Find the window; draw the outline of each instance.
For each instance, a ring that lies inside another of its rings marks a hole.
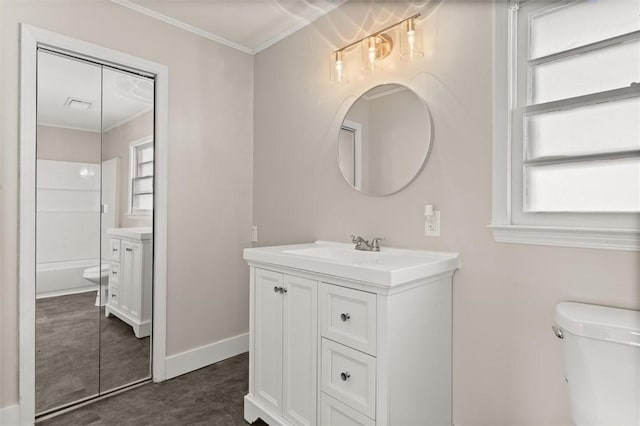
[[[153,187],[154,165],[154,153],[153,140],[149,137],[130,143],[130,180],[129,215],[148,215],[152,214],[153,208]]]
[[[640,0],[506,1],[496,4],[496,30],[494,36],[494,190],[492,227],[497,241],[640,250]]]

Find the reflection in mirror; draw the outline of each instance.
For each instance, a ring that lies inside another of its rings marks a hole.
[[[37,155],[36,222],[36,357],[35,361],[36,385],[36,412],[41,413],[99,394],[99,348],[100,304],[97,282],[85,279],[85,269],[100,265],[101,97],[101,67],[69,58],[40,51],[38,55]]]
[[[154,150],[153,145],[154,115],[154,80],[39,49],[38,60],[36,231],[36,414],[41,415],[101,395],[108,391],[150,378],[151,332]]]
[[[154,84],[153,80],[105,67],[103,71],[103,136],[102,155],[105,163],[116,162],[114,177],[108,177],[103,165],[103,205],[107,206],[103,215],[103,260],[109,273],[104,283],[108,289],[103,308],[104,314],[101,321],[100,368],[100,389],[101,393],[150,377],[150,348],[152,284],[152,232],[154,155],[153,134],[154,115],[153,106]]]
[[[432,122],[427,106],[417,94],[407,87],[396,84],[387,84],[372,88],[355,101],[347,113],[340,129],[338,140],[338,165],[345,179],[352,187],[365,194],[381,196],[397,192],[404,188],[419,174],[427,160],[432,140]]]

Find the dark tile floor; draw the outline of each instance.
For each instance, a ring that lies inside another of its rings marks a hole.
[[[78,294],[36,300],[36,412],[41,412],[124,385],[148,377],[150,373],[150,338],[136,339],[131,327],[116,317],[104,318],[104,309],[94,306],[96,292],[87,292]]]
[[[218,363],[161,383],[150,383],[89,405],[51,419],[39,422],[37,426],[64,426],[87,425],[95,426],[160,425],[246,425],[243,416],[243,397],[248,391],[248,352]],[[254,425],[266,425],[259,420]]]

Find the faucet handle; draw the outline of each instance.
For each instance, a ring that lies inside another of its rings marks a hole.
[[[373,250],[374,251],[378,251],[380,250],[379,241],[383,241],[386,239],[383,237],[374,237],[373,239],[372,237],[371,243]]]
[[[357,235],[351,234],[352,242],[354,243],[358,243],[364,240],[361,236]]]

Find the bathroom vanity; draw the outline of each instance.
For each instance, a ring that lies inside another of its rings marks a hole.
[[[153,234],[151,228],[142,227],[140,228],[114,228],[106,231],[110,238],[110,266],[108,294],[108,301],[105,307],[105,316],[113,314],[132,327],[137,338],[149,336],[151,332],[152,274],[152,246]]]
[[[259,418],[272,425],[451,425],[451,354],[452,276],[460,264],[459,254],[383,248],[378,252],[355,251],[352,245],[319,241],[309,244],[244,249],[244,257],[250,265],[250,371],[249,394],[245,396],[244,417],[250,424]]]

